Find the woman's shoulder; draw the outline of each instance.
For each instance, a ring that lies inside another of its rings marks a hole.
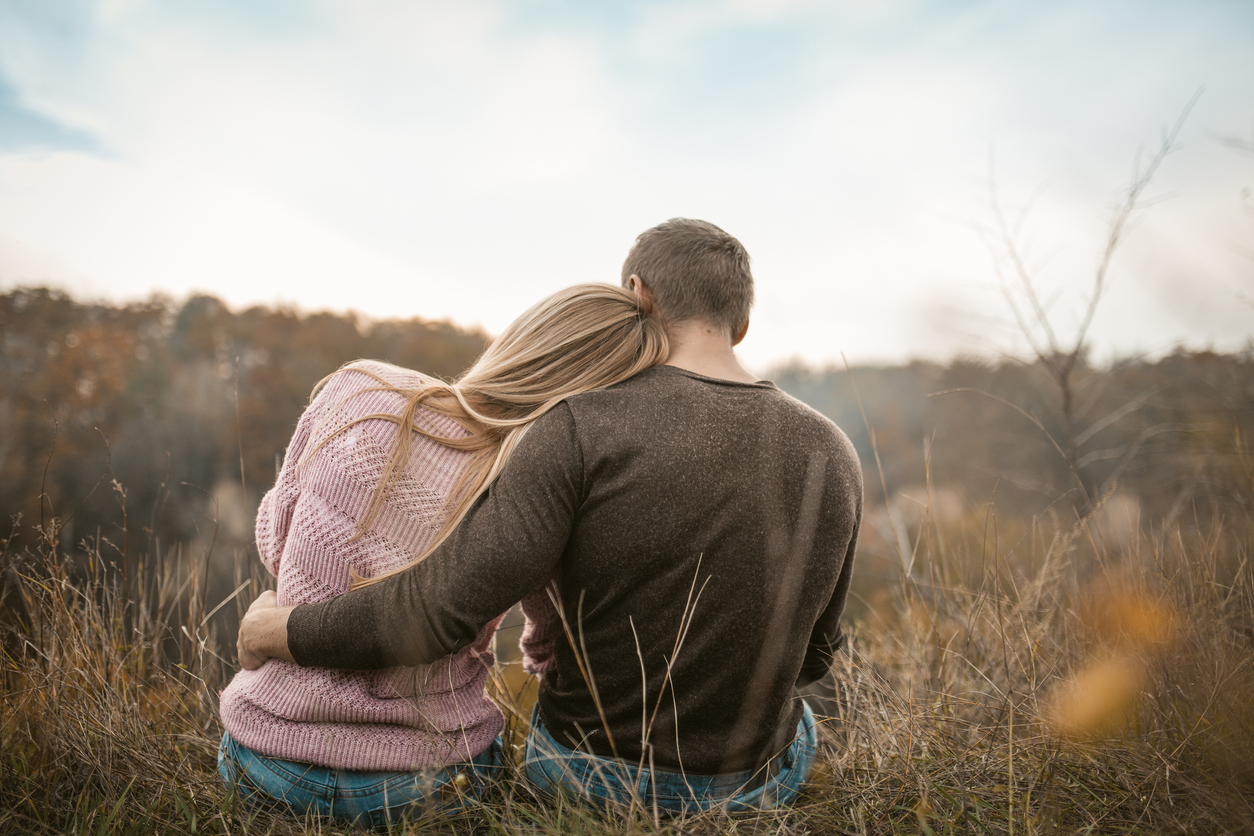
[[[325,378],[316,391],[312,403],[337,403],[344,398],[371,391],[404,391],[425,388],[430,379],[416,371],[377,360],[357,360],[343,366]]]
[[[384,361],[369,359],[359,359],[343,366],[334,374],[334,378],[352,379],[351,384],[360,385],[372,379],[381,384],[405,388],[421,388],[431,379],[415,370],[402,367]]]
[[[330,377],[315,398],[315,405],[333,415],[330,423],[339,424],[378,413],[398,415],[405,411],[408,402],[415,393],[437,383],[438,379],[407,368],[376,360],[357,360],[342,367]],[[424,429],[445,436],[464,436],[468,431],[452,418],[420,406],[414,416],[415,422]],[[389,435],[395,430],[384,428],[385,434]]]
[[[306,412],[321,416],[337,415],[339,419],[349,419],[373,412],[386,412],[399,411],[408,397],[408,393],[425,387],[430,380],[417,372],[377,360],[358,360],[343,366],[325,378],[316,389]]]

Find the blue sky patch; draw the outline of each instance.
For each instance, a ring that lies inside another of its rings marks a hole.
[[[8,153],[34,151],[74,151],[97,152],[101,150],[97,141],[89,134],[62,124],[22,105],[15,92],[4,79],[0,77],[0,153]]]

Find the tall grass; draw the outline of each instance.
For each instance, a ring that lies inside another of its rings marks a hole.
[[[199,596],[202,574],[190,565],[141,566],[133,576],[106,562],[99,540],[69,557],[60,550],[58,521],[41,527],[38,553],[14,556],[5,549],[6,639],[4,643],[2,741],[0,827],[17,832],[129,832],[166,826],[185,829],[191,818],[204,819],[223,796],[213,781],[214,687],[226,672],[207,633]]]
[[[1254,831],[1254,519],[1247,511],[1230,518],[1193,519],[1112,539],[1088,518],[1001,519],[991,506],[942,519],[925,501],[922,514],[909,526],[891,508],[869,513],[863,552],[868,565],[890,560],[897,575],[853,628],[852,650],[834,661],[833,691],[824,698],[823,754],[805,796],[789,811],[731,817],[714,813],[660,821],[644,808],[611,818],[574,805],[540,803],[515,770],[480,810],[451,818],[419,820],[411,829],[512,834],[590,833],[1213,833]],[[109,541],[97,540],[67,552],[54,522],[41,528],[38,548],[14,555],[4,546],[4,646],[0,750],[0,832],[117,834],[146,832],[249,833],[348,832],[330,823],[251,811],[238,805],[216,777],[217,694],[233,671],[230,637],[213,634],[203,562],[150,557],[126,573],[108,566]],[[493,686],[506,708],[509,740],[521,742],[535,690],[515,666],[505,665]]]
[[[870,620],[860,626],[852,655],[836,663],[847,706],[834,730],[832,791],[854,811],[843,828],[859,832],[912,827],[935,832],[1244,832],[1254,823],[1254,570],[1254,528],[1246,518],[1240,528],[1217,521],[1204,529],[1179,526],[1153,536],[1142,534],[1116,546],[1099,542],[1083,522],[1067,526],[1039,521],[1009,545],[995,534],[996,521],[985,519],[982,537],[941,536],[940,525],[922,533],[922,567],[896,589],[893,621]],[[967,583],[974,562],[980,567],[975,583]]]

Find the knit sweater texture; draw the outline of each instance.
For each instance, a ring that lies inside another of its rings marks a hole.
[[[419,388],[425,384],[420,374],[379,362],[360,361],[335,374],[302,415],[274,487],[263,498],[256,521],[256,545],[263,564],[276,578],[279,605],[322,602],[349,591],[350,569],[365,577],[405,564],[431,543],[444,519],[443,502],[466,467],[468,456],[415,433],[407,463],[366,535],[354,539],[398,433],[396,424],[379,418],[362,421],[337,434],[353,420],[375,414],[399,415],[406,405],[404,395],[379,390],[380,383],[369,372],[398,387]],[[463,762],[484,750],[504,727],[501,712],[484,693],[488,671],[494,660],[489,644],[499,618],[489,618],[458,651],[423,664],[366,671],[331,670],[271,660],[258,669],[240,671],[220,696],[220,716],[227,731],[240,743],[264,755],[336,768],[401,771]],[[423,428],[444,436],[464,436],[467,432],[453,420],[421,409],[415,421]]]
[[[541,584],[550,583],[560,621],[535,621],[533,656],[540,662],[546,637],[551,657],[539,689],[539,713],[550,734],[572,748],[691,773],[716,774],[757,768],[788,745],[802,712],[797,690],[824,675],[843,639],[840,621],[849,587],[862,504],[862,472],[849,439],[828,419],[766,382],[740,384],[661,365],[612,387],[571,397],[533,423],[497,480],[447,541],[420,565],[381,584],[291,612],[287,645],[299,663],[365,668],[430,661],[473,641],[487,620]]]

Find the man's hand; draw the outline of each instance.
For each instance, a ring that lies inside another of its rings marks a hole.
[[[266,590],[254,601],[242,619],[237,640],[237,652],[242,668],[251,670],[259,667],[271,657],[294,662],[287,644],[287,619],[293,607],[278,607],[275,591]]]

